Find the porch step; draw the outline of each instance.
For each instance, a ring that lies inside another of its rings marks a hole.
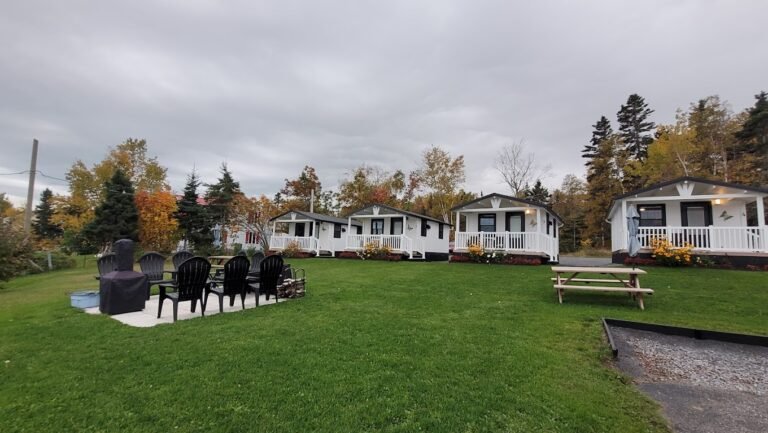
[[[410,258],[409,256],[409,260],[423,260],[426,258],[419,252],[414,251],[412,254],[413,254]]]

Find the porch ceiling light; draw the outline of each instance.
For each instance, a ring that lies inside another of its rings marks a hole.
[[[527,208],[525,211],[525,214],[529,214],[531,213],[531,209]]]
[[[717,198],[719,199],[715,199],[714,202],[715,205],[720,205],[722,201],[720,200],[722,199]]]

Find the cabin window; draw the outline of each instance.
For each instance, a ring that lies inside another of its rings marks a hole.
[[[478,232],[496,232],[496,214],[479,214],[478,217]]]
[[[441,223],[440,222],[438,229],[438,237],[439,239],[443,239],[444,237],[444,225]]]
[[[545,213],[546,225],[546,234],[549,235],[550,233],[550,228],[551,224],[550,217],[548,213]]]
[[[376,235],[380,235],[384,234],[384,219],[372,219],[371,222],[371,234]]]
[[[640,216],[639,226],[643,227],[662,227],[666,226],[665,204],[649,204],[647,205],[640,205],[638,208],[638,212]]]
[[[337,238],[341,238],[342,229],[342,225],[340,224],[334,224],[334,230],[333,237],[339,239]]]
[[[422,237],[426,237],[427,235],[428,226],[428,222],[427,220],[422,218],[421,221],[421,235]]]

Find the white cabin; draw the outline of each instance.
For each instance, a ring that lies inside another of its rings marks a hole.
[[[302,252],[313,253],[317,256],[334,256],[345,249],[347,245],[347,237],[350,231],[356,231],[360,224],[359,222],[321,214],[295,210],[291,210],[271,219],[273,233],[269,240],[270,250],[281,251],[290,245],[297,245]]]
[[[549,208],[539,203],[496,193],[493,193],[459,205],[451,209],[456,215],[456,221],[453,253],[466,253],[471,245],[478,245],[487,250],[498,251],[508,254],[544,257],[551,262],[557,262],[559,258],[559,228],[562,224],[562,219]]]
[[[409,259],[448,260],[450,224],[428,216],[415,213],[380,204],[372,204],[352,213],[348,218],[348,232],[346,249],[350,251],[362,251],[366,244],[373,243],[380,245],[386,245],[392,253],[407,255]],[[352,234],[354,220],[360,222],[360,227]]]
[[[666,239],[678,248],[690,243],[694,253],[714,255],[766,255],[768,251],[768,232],[766,228],[764,200],[768,195],[767,189],[693,177],[682,177],[618,196],[613,201],[607,218],[611,224],[611,243],[615,261],[620,262],[627,253],[628,236],[626,215],[629,208],[634,206],[640,216],[638,237],[643,251],[649,254],[652,240],[658,238]]]

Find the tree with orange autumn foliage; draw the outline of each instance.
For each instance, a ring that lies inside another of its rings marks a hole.
[[[139,239],[143,248],[149,251],[169,252],[174,249],[179,238],[178,229],[178,222],[174,217],[177,207],[176,198],[170,191],[164,190],[153,191],[141,191],[136,193],[135,200],[139,215]]]

